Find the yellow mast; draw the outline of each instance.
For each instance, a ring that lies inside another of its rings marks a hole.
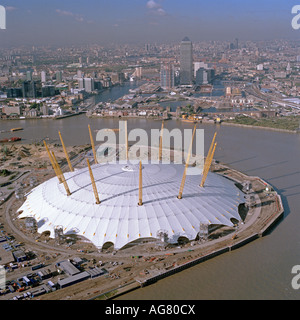
[[[47,151],[50,161],[52,166],[59,181],[59,183],[62,183],[62,181],[58,172],[55,164],[51,154],[47,145],[45,141],[43,141]]]
[[[59,165],[55,156],[54,152],[52,152],[53,159],[56,166],[58,172],[61,178],[62,182],[64,186],[68,196],[72,195],[71,194],[70,190],[69,189],[68,185],[66,181],[62,171]]]
[[[139,169],[139,201],[138,205],[141,206],[143,205],[142,196],[142,163],[140,160]]]
[[[93,188],[94,194],[96,200],[96,204],[100,204],[102,202],[100,202],[98,193],[94,178],[92,170],[88,159],[85,160],[87,160],[87,164],[89,169],[90,176]]]
[[[71,172],[74,172],[74,170],[72,166],[71,162],[66,149],[63,139],[60,132],[59,133],[58,131],[59,135],[62,145],[66,158],[69,167]]]
[[[160,135],[159,151],[159,161],[162,161],[162,145],[163,133],[164,125],[164,121],[163,119],[162,123]]]
[[[125,140],[126,156],[126,161],[128,161],[128,148],[129,150],[128,141],[128,132],[127,125],[127,121],[125,121]]]
[[[204,164],[203,170],[202,174],[203,174],[207,165],[208,161],[207,161],[210,157],[211,156],[211,152],[212,152],[216,137],[217,133],[217,131],[214,135],[212,142],[210,146],[210,148],[207,155],[206,160]]]
[[[91,130],[90,125],[88,125],[89,130],[90,138],[91,143],[94,157],[94,160],[95,164],[99,164],[98,163],[96,155],[95,146]]]
[[[180,188],[179,194],[177,198],[180,199],[182,199],[182,195],[185,183],[187,170],[189,165],[190,158],[192,151],[192,149],[193,141],[196,129],[196,125],[195,124],[194,128],[191,142],[189,148],[188,156],[186,162],[183,176]]]
[[[217,143],[216,144],[215,142],[214,147],[209,159],[207,159],[208,162],[205,168],[200,186],[200,187],[204,187],[205,182],[209,171],[210,169],[214,154],[216,149]]]

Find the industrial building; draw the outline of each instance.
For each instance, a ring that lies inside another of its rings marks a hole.
[[[85,280],[91,278],[91,276],[88,272],[84,271],[85,272],[82,272],[64,279],[59,279],[57,283],[59,288],[61,289],[72,285]]]

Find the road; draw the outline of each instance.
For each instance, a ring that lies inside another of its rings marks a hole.
[[[300,106],[298,104],[281,99],[277,98],[273,98],[275,97],[273,95],[265,94],[261,92],[257,85],[253,84],[252,85],[251,87],[246,87],[245,90],[247,93],[252,95],[256,97],[269,103],[272,103],[280,105],[284,107],[290,107],[295,109],[300,110]]]

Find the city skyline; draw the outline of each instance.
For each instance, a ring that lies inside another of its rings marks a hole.
[[[105,44],[114,43],[132,43],[175,42],[187,35],[194,42],[209,40],[228,40],[237,38],[242,41],[249,40],[272,40],[276,38],[297,39],[299,30],[294,30],[290,24],[294,15],[290,12],[295,4],[292,0],[285,1],[281,0],[274,1],[266,0],[260,2],[256,0],[239,2],[234,0],[224,2],[217,0],[208,2],[193,0],[184,1],[176,0],[137,0],[123,1],[119,0],[107,1],[102,1],[89,0],[82,3],[65,0],[63,3],[55,0],[50,3],[42,3],[36,0],[30,0],[25,2],[19,0],[1,1],[1,5],[5,6],[7,15],[7,30],[0,30],[0,41],[2,46],[29,45],[71,45],[97,43]]]

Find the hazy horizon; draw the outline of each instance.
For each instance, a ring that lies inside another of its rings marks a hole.
[[[54,0],[46,2],[38,0],[12,0],[6,1],[0,0],[0,4],[6,7],[7,15],[7,30],[0,30],[0,45],[4,47],[20,45],[79,45],[95,43],[103,44],[116,43],[169,43],[181,41],[184,36],[188,35],[193,42],[212,40],[232,40],[238,37],[240,41],[251,40],[273,40],[279,38],[297,40],[300,30],[294,30],[291,26],[291,21],[294,15],[290,12],[296,3],[290,0],[247,0],[243,1],[233,0],[222,1],[218,0],[211,1],[193,0],[100,0],[72,1],[68,0],[62,1]]]

